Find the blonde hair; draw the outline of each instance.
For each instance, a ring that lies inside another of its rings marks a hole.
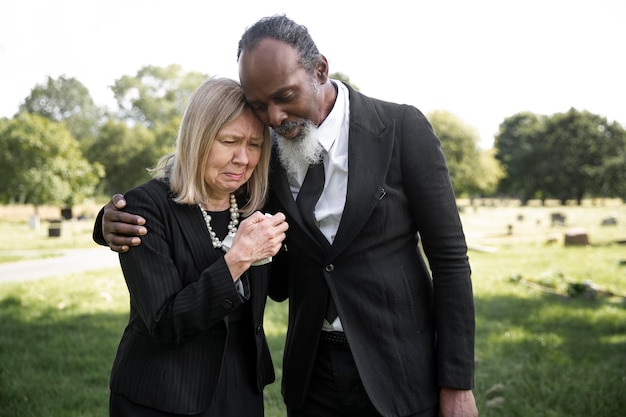
[[[183,116],[176,141],[176,149],[174,153],[162,157],[152,171],[154,179],[169,179],[170,187],[175,195],[175,202],[182,204],[194,204],[207,203],[208,190],[204,178],[204,174],[208,155],[218,133],[223,127],[239,118],[249,106],[238,82],[227,78],[212,77],[206,81],[193,93]],[[242,214],[246,216],[257,210],[262,208],[266,198],[268,186],[268,179],[271,143],[267,125],[264,129],[264,140],[262,145],[260,159],[250,178],[235,194],[239,195],[243,194],[247,202],[241,209]]]

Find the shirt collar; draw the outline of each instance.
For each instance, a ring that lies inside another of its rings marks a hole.
[[[318,128],[318,135],[320,143],[327,152],[329,152],[340,134],[344,119],[346,115],[347,95],[347,89],[340,81],[330,80],[337,88],[337,97],[333,107],[330,113]]]

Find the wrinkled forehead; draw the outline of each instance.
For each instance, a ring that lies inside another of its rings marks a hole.
[[[270,91],[279,89],[293,80],[294,75],[298,74],[304,70],[299,61],[299,56],[295,48],[283,42],[272,39],[264,39],[253,48],[242,52],[239,61],[239,72],[240,82],[249,101],[253,99],[249,94],[256,94],[253,92],[264,91],[266,95]]]

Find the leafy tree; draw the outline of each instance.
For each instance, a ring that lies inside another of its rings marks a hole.
[[[40,115],[22,113],[12,119],[4,121],[0,127],[0,176],[4,179],[0,183],[0,201],[4,203],[16,202],[35,205],[35,212],[40,204],[54,204],[70,206],[92,196],[99,177],[102,173],[101,167],[90,165],[81,153],[77,142],[63,124],[54,122]]]
[[[519,197],[524,205],[530,198],[541,197],[544,193],[540,164],[546,161],[542,145],[545,121],[545,117],[529,112],[521,112],[505,119],[500,125],[499,131],[494,140],[495,157],[499,162],[505,173],[498,186],[499,191],[507,195]]]
[[[495,144],[497,151],[496,156],[506,171],[506,177],[500,182],[500,190],[511,195],[518,195],[524,203],[530,198],[558,198],[563,202],[574,198],[579,204],[585,196],[624,196],[626,179],[626,134],[618,123],[610,123],[604,118],[586,111],[579,111],[572,108],[568,112],[555,114],[549,117],[536,115],[531,113],[519,113],[506,119],[501,125]]]
[[[191,94],[199,85],[207,79],[208,75],[197,72],[184,72],[180,65],[170,65],[166,67],[146,66],[140,69],[135,76],[124,76],[115,81],[112,89],[119,108],[119,118],[126,120],[134,124],[142,124],[154,129],[167,124],[174,118],[182,115]]]
[[[600,178],[600,187],[597,194],[600,196],[615,197],[621,198],[624,201],[626,201],[626,140],[621,150],[617,154],[607,157],[604,162],[604,166]]]
[[[90,142],[96,133],[101,114],[101,110],[95,105],[87,88],[75,78],[62,76],[55,79],[48,77],[45,83],[36,85],[20,107],[20,112],[26,112],[38,114],[56,122],[65,122],[68,130],[81,144],[83,151]]]
[[[167,123],[154,132],[155,134],[155,144],[151,154],[155,155],[157,159],[161,156],[171,153],[175,150],[175,143],[182,118],[182,114],[178,116],[174,117]]]
[[[122,121],[109,120],[101,129],[97,141],[89,150],[89,157],[103,165],[107,175],[100,185],[100,191],[108,195],[125,192],[129,189],[146,181],[150,177],[147,169],[153,167],[162,154],[162,150],[156,143],[156,137],[154,131],[142,125],[129,126]]]
[[[499,162],[495,157],[495,149],[481,150],[480,152],[478,164],[479,172],[474,179],[475,185],[467,191],[471,194],[486,196],[494,195],[496,193],[499,182],[504,176],[504,172]]]
[[[428,116],[435,132],[441,141],[441,146],[447,162],[453,186],[456,194],[473,196],[492,192],[500,177],[500,169],[490,153],[481,151],[478,146],[479,136],[476,130],[462,121],[451,113],[443,110],[432,111]]]
[[[86,153],[91,160],[100,162],[106,169],[106,179],[100,183],[99,192],[108,194],[126,191],[149,178],[147,169],[153,166],[159,157],[173,150],[179,125],[190,95],[209,76],[198,72],[184,72],[179,65],[170,65],[166,67],[150,66],[143,67],[133,76],[125,75],[115,81],[112,89],[119,108],[115,113],[101,128],[96,138]]]
[[[614,195],[618,192],[613,182],[621,178],[613,178],[619,171],[614,169],[620,158],[624,162],[625,137],[623,129],[609,123],[605,118],[586,111],[579,111],[573,108],[566,112],[555,114],[546,121],[545,132],[546,161],[551,161],[545,165],[544,175],[545,187],[548,194],[564,202],[569,199],[574,199],[580,204],[584,196]],[[610,166],[610,174],[606,169]]]

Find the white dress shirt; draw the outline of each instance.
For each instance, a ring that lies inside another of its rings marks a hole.
[[[324,189],[316,206],[314,215],[321,231],[331,244],[334,240],[342,215],[345,204],[347,191],[348,171],[349,107],[349,94],[345,85],[339,81],[331,80],[337,88],[337,97],[333,108],[327,117],[318,128],[319,140],[324,149],[323,158],[325,173],[325,180]],[[297,178],[288,176],[290,186],[294,200],[296,199],[301,186],[304,180],[308,167],[302,167],[301,172],[296,173]],[[324,330],[343,330],[338,316],[331,325],[325,319],[324,324]]]

